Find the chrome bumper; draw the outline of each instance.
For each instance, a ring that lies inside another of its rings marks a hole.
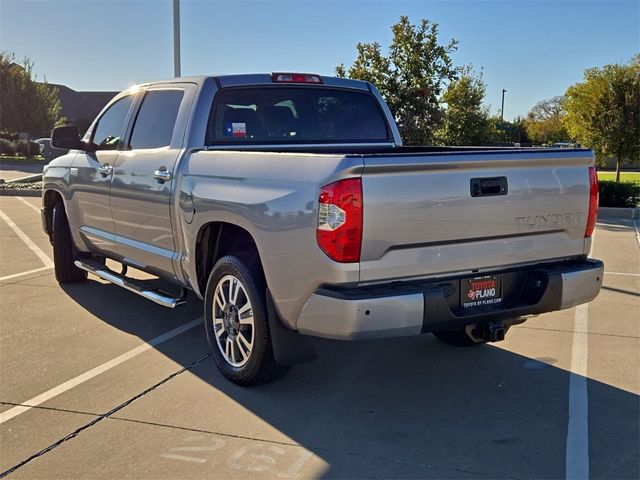
[[[545,265],[530,269],[544,277],[544,288],[534,297],[520,303],[512,301],[488,310],[468,314],[459,308],[452,308],[446,299],[443,285],[448,280],[440,280],[432,285],[422,283],[400,287],[389,287],[390,292],[379,295],[368,295],[365,289],[333,291],[325,289],[311,295],[298,318],[297,329],[301,334],[337,339],[350,340],[380,338],[415,335],[432,331],[461,328],[467,325],[485,322],[491,320],[504,320],[569,308],[593,300],[600,292],[604,271],[604,264],[596,259],[568,264]],[[393,288],[405,289],[400,293],[393,295]]]
[[[560,309],[570,308],[577,305],[589,302],[594,299],[599,294],[604,276],[604,264],[601,262],[592,268],[562,273],[562,297]]]

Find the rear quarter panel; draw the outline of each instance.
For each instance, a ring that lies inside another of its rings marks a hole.
[[[358,281],[359,264],[340,264],[332,261],[318,248],[316,240],[316,206],[320,187],[341,178],[360,176],[362,168],[362,159],[342,156],[294,153],[242,152],[224,151],[201,151],[187,156],[179,177],[179,214],[183,229],[183,256],[181,262],[182,270],[188,283],[197,288],[195,249],[199,233],[206,224],[214,221],[234,224],[247,230],[255,240],[269,287],[277,307],[284,320],[294,327],[295,321],[310,294],[323,283],[354,283]],[[188,197],[192,198],[196,212],[191,223],[186,223],[184,204]]]

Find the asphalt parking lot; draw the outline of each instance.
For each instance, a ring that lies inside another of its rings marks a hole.
[[[224,380],[209,357],[201,321],[201,302],[192,296],[186,306],[172,312],[92,277],[83,284],[60,288],[53,277],[50,244],[41,229],[38,198],[0,197],[0,474],[12,478],[242,478],[273,479],[318,478],[583,478],[640,478],[640,248],[637,230],[629,221],[600,218],[591,255],[605,260],[606,272],[602,294],[587,307],[546,314],[513,328],[504,342],[463,350],[442,344],[431,336],[356,343],[316,340],[319,357],[315,362],[297,367],[280,382],[245,390]]]
[[[35,174],[42,173],[43,166],[47,163],[43,161],[39,162],[34,161],[29,163],[25,162],[12,162],[3,159],[0,163],[0,179],[4,179],[6,181],[16,180],[16,179]]]

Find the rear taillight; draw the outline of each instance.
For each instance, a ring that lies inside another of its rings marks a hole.
[[[344,263],[358,262],[360,258],[362,235],[362,186],[360,178],[351,178],[335,182],[320,189],[318,212],[317,235],[317,241],[320,248],[333,260]]]
[[[595,228],[597,218],[598,206],[598,181],[595,167],[589,167],[590,194],[589,207],[586,229],[585,230],[585,238],[591,237]]]
[[[322,78],[318,75],[313,74],[295,73],[272,73],[272,82],[277,83],[302,83],[321,84],[323,83]]]

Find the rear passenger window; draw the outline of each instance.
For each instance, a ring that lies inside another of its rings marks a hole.
[[[184,93],[182,90],[153,90],[146,93],[139,110],[135,121],[130,142],[131,149],[144,149],[164,147],[170,145],[179,109]]]

